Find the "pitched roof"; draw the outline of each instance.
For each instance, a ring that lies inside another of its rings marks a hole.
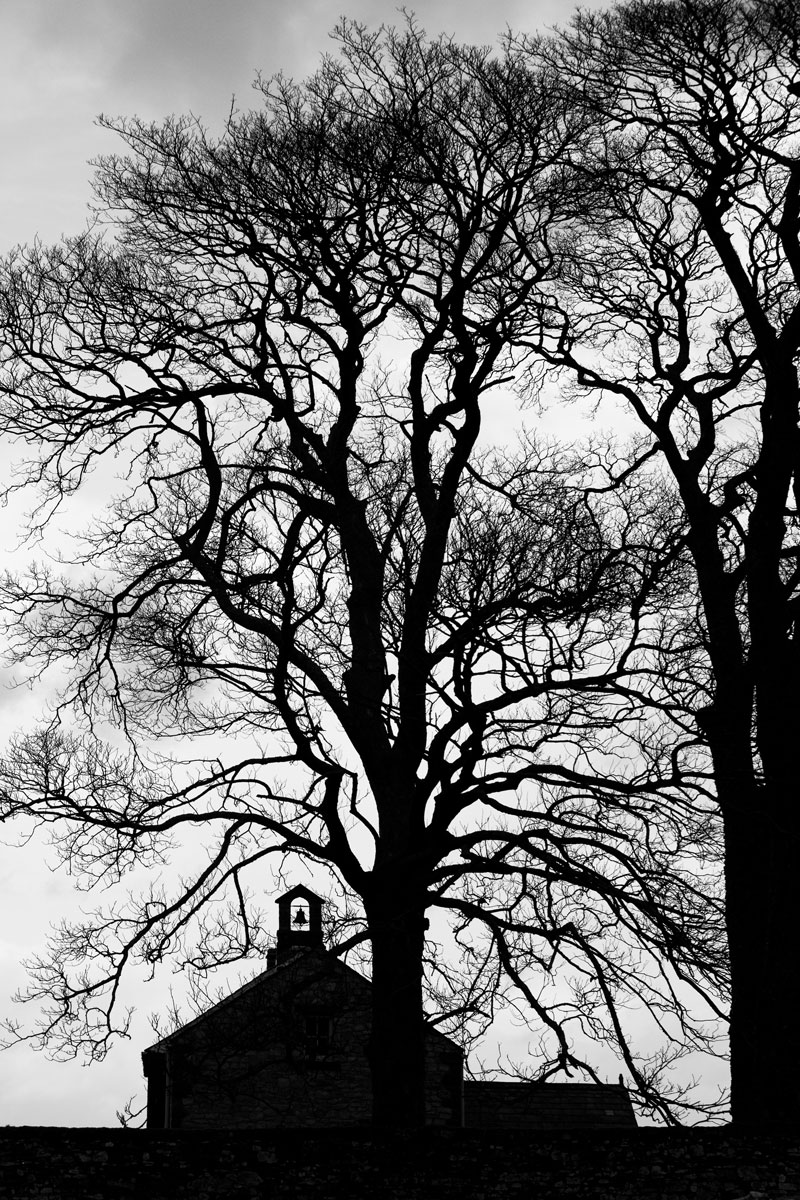
[[[280,896],[275,901],[276,904],[291,902],[298,898],[321,905],[323,903],[322,898],[302,884],[298,884]]]
[[[301,960],[310,963],[315,960],[324,964],[327,969],[347,974],[361,985],[368,988],[372,985],[369,980],[325,949],[316,947],[298,947],[286,955],[275,965],[266,969],[194,1018],[143,1050],[142,1055],[161,1052],[184,1034],[204,1021],[212,1014],[227,1006],[234,1004],[249,992],[271,981],[292,966],[296,967]],[[462,1050],[457,1044],[433,1026],[427,1026],[426,1036],[445,1040],[453,1050]]]
[[[315,947],[308,949],[300,947],[289,952],[281,961],[263,971],[184,1024],[145,1049],[142,1055],[161,1050],[188,1031],[207,1019],[210,1014],[234,1003],[270,978],[277,976],[297,961],[299,957],[323,956],[327,959],[335,957],[326,951]],[[338,965],[366,983],[364,978],[340,961]]]

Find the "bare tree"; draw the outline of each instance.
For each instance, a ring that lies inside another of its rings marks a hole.
[[[800,1113],[800,1032],[790,1001],[800,982],[792,944],[798,919],[795,737],[798,725],[798,358],[800,347],[800,170],[796,153],[800,134],[800,7],[792,0],[630,0],[603,14],[582,13],[558,38],[523,43],[523,58],[553,70],[566,99],[596,123],[570,164],[593,199],[576,212],[572,248],[551,295],[549,328],[534,348],[548,367],[563,366],[583,396],[617,398],[644,427],[642,456],[626,461],[625,472],[649,470],[659,460],[672,477],[696,580],[709,678],[708,695],[696,697],[695,720],[710,749],[725,834],[727,917],[733,987],[730,1031],[733,1120],[740,1125],[796,1124]]]
[[[679,554],[658,488],[595,486],[601,461],[545,449],[489,454],[478,444],[487,393],[517,377],[516,348],[541,336],[540,285],[555,272],[572,237],[561,159],[585,134],[556,96],[550,74],[443,41],[347,26],[340,31],[342,53],[301,88],[281,79],[262,84],[263,110],[233,115],[218,141],[192,121],[115,123],[129,155],[100,162],[97,218],[111,229],[13,255],[2,272],[3,428],[35,451],[22,483],[40,487],[39,531],[91,480],[93,466],[117,456],[124,468],[104,515],[76,541],[69,568],[38,567],[3,589],[20,660],[71,671],[54,723],[18,743],[8,765],[4,813],[52,826],[61,853],[89,879],[117,879],[131,866],[164,861],[172,838],[202,828],[211,847],[194,875],[61,931],[35,969],[31,996],[46,1003],[38,1040],[59,1052],[101,1055],[128,1019],[117,1011],[118,980],[132,957],[153,964],[178,953],[201,972],[259,950],[262,925],[249,891],[268,863],[293,855],[327,868],[356,906],[351,940],[369,936],[374,1000],[371,1058],[377,1123],[410,1126],[423,1121],[423,967],[427,908],[454,913],[464,940],[478,921],[490,932],[489,958],[518,986],[554,1039],[541,1070],[593,1070],[574,1050],[558,1004],[543,997],[559,961],[595,982],[577,989],[574,1012],[589,1032],[618,1042],[646,1101],[674,1113],[625,1038],[621,1004],[633,992],[659,1019],[668,1008],[685,1029],[693,1022],[676,978],[718,1006],[726,980],[713,861],[717,837],[693,730],[667,750],[654,731],[681,717],[668,697],[654,710],[644,759],[639,672]],[[146,751],[155,738],[199,739],[193,765]],[[452,1019],[481,1017],[479,971],[450,1004]],[[130,744],[113,754],[98,738],[111,719]],[[655,965],[647,986],[638,987],[637,953]],[[202,758],[203,738],[223,736],[225,745]]]

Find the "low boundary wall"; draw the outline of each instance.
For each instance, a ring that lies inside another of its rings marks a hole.
[[[729,1129],[576,1131],[534,1135],[520,1131],[430,1130],[418,1136],[378,1136],[366,1131],[207,1132],[112,1129],[0,1127],[0,1197],[10,1200],[339,1200],[574,1200],[800,1200],[800,1137],[777,1133],[763,1136],[737,1134]]]

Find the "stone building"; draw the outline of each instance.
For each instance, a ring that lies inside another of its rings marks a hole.
[[[277,944],[269,956],[266,971],[190,1022],[145,1050],[142,1057],[147,1084],[147,1127],[241,1129],[289,1127],[319,1128],[368,1126],[371,1120],[371,1082],[366,1052],[371,1016],[370,982],[324,949],[321,919],[322,902],[313,892],[299,885],[280,898]],[[626,1089],[613,1085],[464,1082],[462,1048],[431,1027],[426,1032],[426,1124],[436,1127],[524,1128],[633,1127],[635,1121]]]

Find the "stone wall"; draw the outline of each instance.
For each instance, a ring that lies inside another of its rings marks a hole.
[[[370,1025],[370,996],[367,983],[328,957],[311,953],[297,958],[220,1004],[169,1040],[167,1076],[168,1125],[176,1129],[271,1128],[303,1124],[315,1128],[368,1125],[371,1118],[371,1079],[365,1051]],[[306,1052],[305,1017],[327,1014],[332,1022],[333,1045],[330,1053],[312,1057]]]
[[[463,1088],[464,1098],[464,1125],[469,1129],[528,1130],[536,1134],[549,1130],[636,1128],[636,1121],[627,1091],[622,1085],[513,1081],[465,1081]]]
[[[148,1081],[148,1126],[178,1129],[261,1129],[303,1126],[313,1128],[370,1126],[372,1111],[372,1087],[367,1052],[371,1023],[371,989],[368,981],[324,951],[304,952],[257,978],[200,1017],[144,1053]],[[462,1050],[432,1028],[426,1034],[426,1088],[428,1124],[458,1128],[462,1121]],[[320,1019],[330,1029],[330,1041],[325,1052],[309,1052],[307,1021]]]
[[[738,1136],[727,1129],[546,1133],[427,1130],[417,1137],[378,1137],[367,1132],[285,1130],[268,1133],[37,1128],[0,1129],[0,1194],[4,1200],[337,1200],[497,1200],[725,1200],[800,1200],[800,1136]]]

